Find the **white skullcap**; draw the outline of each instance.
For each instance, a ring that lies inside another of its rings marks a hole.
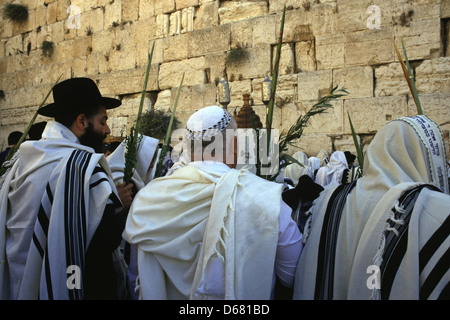
[[[213,137],[226,128],[230,122],[232,118],[230,114],[226,110],[219,106],[213,105],[201,109],[196,112],[188,119],[186,127],[186,137],[191,140],[197,140],[209,137]]]

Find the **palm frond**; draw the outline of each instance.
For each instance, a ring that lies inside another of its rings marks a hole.
[[[354,143],[357,153],[358,160],[361,170],[363,170],[364,157],[361,146],[360,145],[358,141],[356,132],[355,132],[353,124],[349,113],[348,112],[348,116],[353,138]]]
[[[142,110],[145,99],[145,95],[147,90],[147,86],[151,64],[154,48],[155,42],[152,46],[151,52],[148,57],[148,62],[145,75],[139,108],[136,122],[135,126],[131,127],[129,135],[125,138],[126,142],[125,163],[124,171],[124,175],[123,182],[130,183],[133,175],[134,169],[137,163],[137,155],[142,137],[139,130]]]
[[[338,89],[337,85],[331,90],[330,94],[323,97],[307,111],[305,115],[299,117],[294,125],[292,125],[286,133],[280,133],[280,141],[279,148],[280,152],[285,152],[290,144],[292,146],[294,141],[299,139],[302,135],[305,127],[307,127],[308,123],[312,117],[319,114],[326,113],[328,109],[332,108],[333,106],[331,102],[340,98],[348,94],[345,88]]]
[[[172,111],[171,117],[169,123],[161,151],[157,165],[155,173],[155,178],[160,177],[161,175],[162,168],[164,164],[164,160],[169,149],[170,142],[170,138],[172,133],[172,128],[174,121],[176,108],[178,103],[180,93],[184,79],[184,73],[183,75],[180,84],[178,88],[176,97]]]
[[[406,49],[404,44],[402,40],[402,44],[405,57],[405,63],[404,61],[394,41],[393,40],[394,49],[395,47],[396,54],[401,66],[405,79],[407,82],[410,91],[416,105],[418,115],[424,114],[423,113],[418,95],[417,89],[416,89],[414,77],[410,65],[407,55]]]

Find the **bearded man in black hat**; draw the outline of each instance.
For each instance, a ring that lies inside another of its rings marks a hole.
[[[118,183],[117,175],[103,153],[103,141],[110,132],[107,122],[107,110],[119,107],[122,101],[112,98],[103,97],[94,81],[87,78],[74,78],[60,82],[53,89],[54,102],[39,109],[38,114],[56,119],[48,122],[39,141],[24,142],[18,151],[19,156],[5,180],[0,195],[0,299],[118,299],[123,298],[120,283],[124,284],[124,270],[117,267],[121,258],[118,248],[122,240],[122,234],[128,209],[132,201],[132,184]],[[125,158],[116,156],[114,166],[118,169],[117,161]]]

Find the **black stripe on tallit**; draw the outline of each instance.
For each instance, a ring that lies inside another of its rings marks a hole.
[[[441,257],[433,269],[427,277],[419,291],[419,299],[423,300],[428,299],[430,295],[436,287],[443,277],[448,271],[450,267],[450,248],[448,248],[444,255]]]
[[[53,291],[52,282],[49,263],[48,254],[45,254],[44,257],[44,262],[45,278],[46,282],[48,299],[51,300],[55,299],[54,298],[53,295]],[[48,253],[48,245],[46,249]]]
[[[81,150],[75,150],[72,154],[67,164],[65,186],[65,206],[64,211],[65,223],[66,267],[73,265],[78,266],[82,271],[81,275],[83,279],[85,261],[84,261],[86,249],[86,218],[84,192],[84,177],[92,154]],[[74,289],[68,291],[70,299],[82,299],[82,287],[81,290]],[[80,285],[83,287],[83,280]]]
[[[450,282],[448,282],[444,289],[441,292],[438,298],[438,300],[450,300]]]
[[[439,228],[435,232],[421,249],[419,255],[419,271],[422,272],[424,268],[427,264],[432,256],[447,238],[450,234],[450,214]]]
[[[357,180],[356,180],[351,183],[339,185],[331,195],[324,217],[318,250],[317,269],[315,288],[315,300],[329,299],[333,298],[334,269],[335,263],[336,245],[341,217],[344,206],[348,195],[356,184]]]
[[[45,237],[46,240],[48,236],[49,220],[47,214],[42,204],[41,205],[37,215],[38,223],[44,233]],[[44,255],[44,249],[41,244],[34,231],[32,239],[38,251],[42,258]],[[51,191],[48,184],[46,190],[46,194],[45,192],[44,197],[45,195],[51,200],[53,199]]]
[[[102,178],[97,181],[91,184],[90,184],[89,188],[91,189],[94,188],[103,182],[108,182],[109,185],[109,180],[106,178]]]
[[[426,188],[438,191],[437,187],[430,185],[421,185],[405,192],[399,199],[400,207],[404,209],[404,213],[396,212],[395,207],[391,209],[394,213],[396,219],[403,220],[404,224],[399,226],[397,229],[399,235],[397,236],[392,232],[385,232],[386,240],[386,248],[383,254],[382,263],[380,267],[381,287],[381,299],[387,300],[389,298],[396,275],[407,249],[408,243],[408,233],[410,217],[417,199],[423,188]],[[388,220],[392,227],[394,227],[394,223],[392,221]]]

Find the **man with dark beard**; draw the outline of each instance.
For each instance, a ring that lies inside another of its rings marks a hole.
[[[0,193],[0,299],[118,299],[123,298],[120,283],[123,287],[125,270],[117,267],[121,259],[118,248],[121,242],[126,216],[132,200],[132,184],[116,184],[112,171],[103,153],[103,141],[110,132],[107,122],[107,110],[121,106],[121,100],[102,97],[94,81],[87,78],[74,78],[60,82],[53,89],[54,102],[39,109],[38,114],[56,119],[48,122],[40,140],[23,143],[18,151],[19,156],[6,178]]]

